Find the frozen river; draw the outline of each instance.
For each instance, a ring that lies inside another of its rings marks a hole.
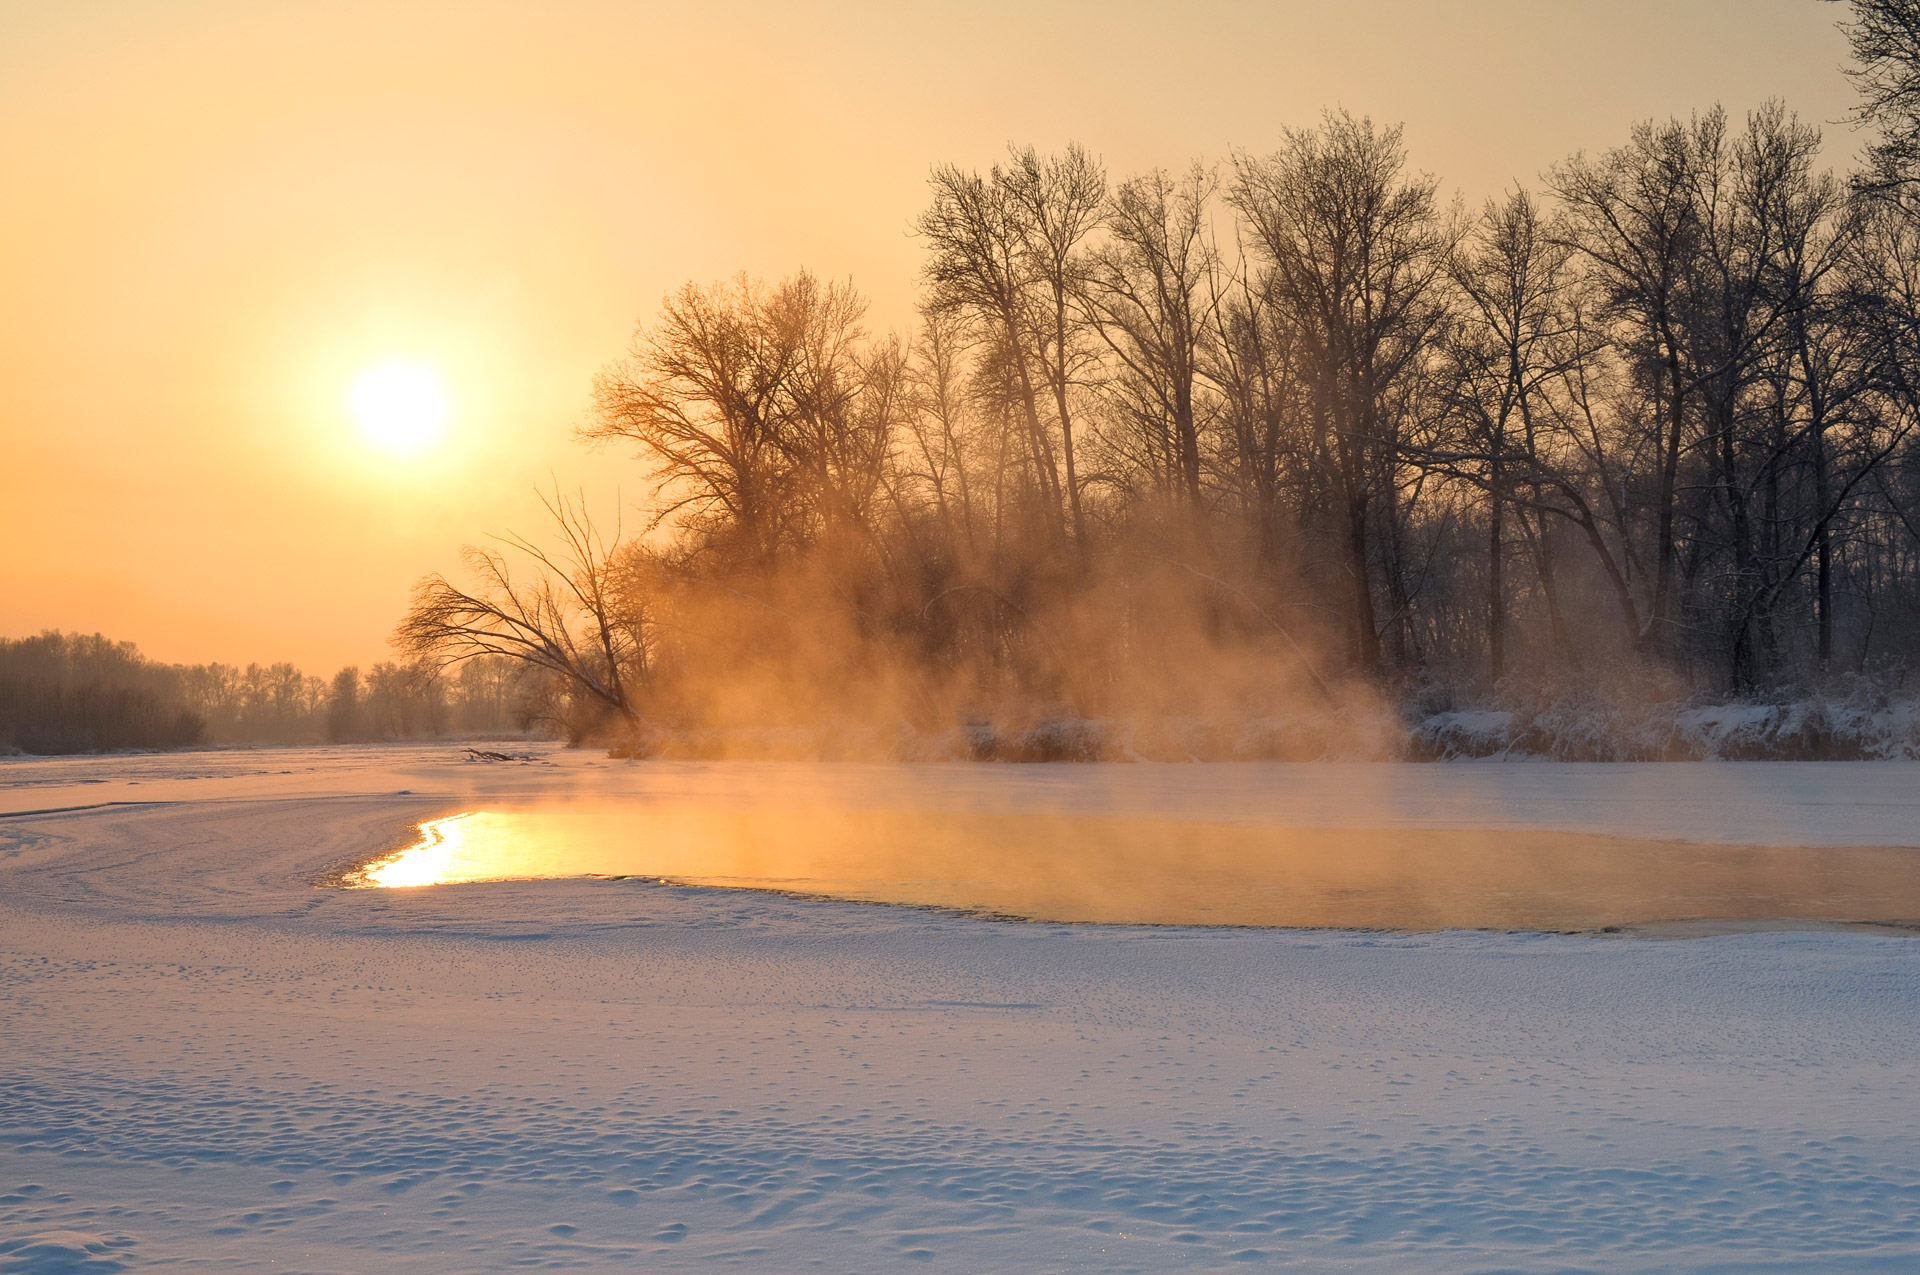
[[[549,751],[529,765],[478,764],[446,748],[283,750],[0,764],[0,1271],[45,1273],[168,1265],[307,1271],[733,1267],[752,1270],[1148,1270],[1234,1266],[1373,1271],[1895,1271],[1920,1264],[1920,1173],[1913,1114],[1920,1087],[1920,941],[1897,934],[1787,929],[1676,942],[1631,936],[1258,930],[1033,923],[628,879],[562,879],[356,890],[330,884],[451,813],[630,807],[653,818],[822,821],[1141,820],[1224,829],[1545,833],[1722,847],[1864,850],[1920,846],[1920,774],[1913,766],[861,766],[633,764]]]

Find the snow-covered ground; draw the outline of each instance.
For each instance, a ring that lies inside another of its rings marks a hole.
[[[1113,928],[996,922],[934,912],[616,881],[500,883],[390,892],[318,887],[325,874],[402,838],[416,821],[487,800],[608,798],[786,807],[1106,811],[1328,826],[1551,827],[1719,842],[1920,845],[1920,771],[1911,765],[867,767],[621,763],[576,752],[528,765],[471,764],[444,747],[237,752],[0,763],[0,1275],[184,1267],[309,1271],[462,1271],[524,1268],[1017,1271],[1269,1266],[1350,1271],[1908,1271],[1920,1269],[1920,939],[1848,932],[1751,933],[1688,941],[1557,936]]]

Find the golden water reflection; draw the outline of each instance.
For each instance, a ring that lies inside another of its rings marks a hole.
[[[419,825],[419,840],[395,854],[367,866],[361,873],[366,884],[383,887],[414,887],[448,882],[498,879],[498,875],[470,875],[478,866],[469,856],[465,833],[476,826],[476,820],[491,820],[499,817],[468,813],[425,822]]]
[[[698,885],[781,890],[847,899],[951,907],[1053,921],[1313,927],[1583,929],[1689,921],[1910,921],[1920,917],[1920,850],[1894,847],[1766,847],[1650,841],[1551,831],[1309,829],[1112,816],[921,814],[893,811],[764,813],[550,808],[467,812],[422,823],[417,842],[362,869],[353,883],[385,887],[559,877],[647,877]]]

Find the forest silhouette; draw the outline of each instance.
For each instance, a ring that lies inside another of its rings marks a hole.
[[[469,580],[425,579],[395,641],[416,657],[514,657],[552,678],[574,737],[608,735],[644,752],[689,731],[846,730],[1035,742],[1027,751],[1099,752],[1060,723],[1316,720],[1306,739],[1226,746],[1227,753],[1362,751],[1381,721],[1449,709],[1791,696],[1834,686],[1899,688],[1917,631],[1915,337],[1920,331],[1920,222],[1897,156],[1885,148],[1849,179],[1820,167],[1821,133],[1772,101],[1737,119],[1720,110],[1634,126],[1620,146],[1557,164],[1543,184],[1466,210],[1409,163],[1400,130],[1337,110],[1269,152],[1111,180],[1088,150],[1015,148],[987,172],[937,165],[917,230],[926,252],[920,317],[911,335],[870,333],[853,285],[810,274],[682,288],[598,381],[585,441],[637,455],[659,484],[638,528],[598,530],[583,504],[554,493],[555,548],[525,540],[471,553]]]

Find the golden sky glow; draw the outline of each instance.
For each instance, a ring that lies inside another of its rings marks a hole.
[[[672,286],[736,273],[852,275],[881,326],[905,323],[920,252],[908,231],[933,161],[990,164],[1008,142],[1081,140],[1116,172],[1273,145],[1282,125],[1310,123],[1327,103],[1406,123],[1415,161],[1475,202],[1575,149],[1616,143],[1634,118],[1780,95],[1809,119],[1838,120],[1850,105],[1835,7],[1810,0],[1679,0],[1188,4],[406,4],[0,0],[0,547],[0,636],[58,627],[108,631],[168,660],[295,660],[315,672],[379,658],[412,581],[490,531],[540,528],[534,489],[554,477],[605,507],[644,490],[635,465],[576,445],[591,379]],[[355,387],[379,368],[414,368],[387,390],[386,427],[369,426]],[[1828,149],[1842,160],[1858,140],[1835,125]]]

